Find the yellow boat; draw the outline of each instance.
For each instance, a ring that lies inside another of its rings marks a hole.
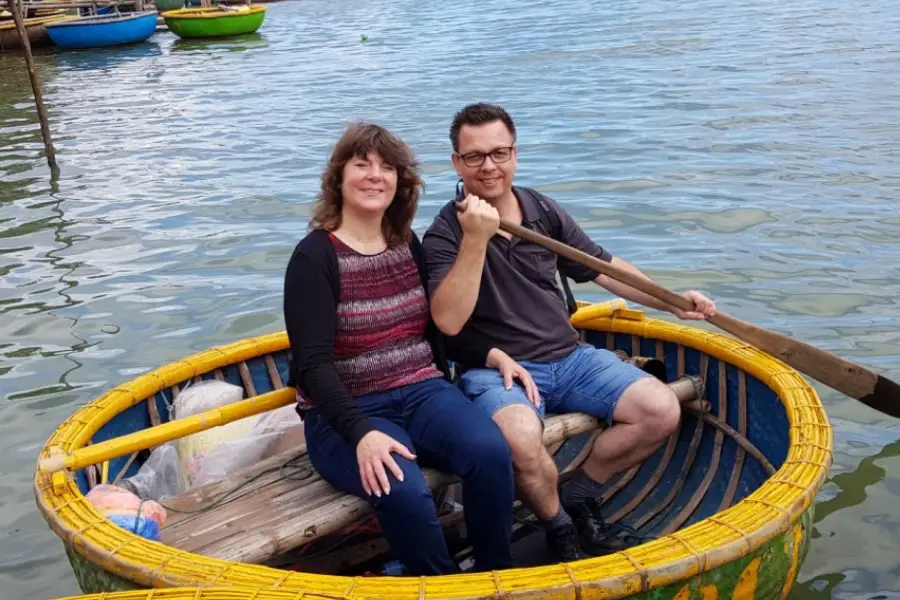
[[[240,474],[254,489],[198,514],[171,513],[158,543],[135,535],[104,518],[85,497],[95,479],[136,472],[142,453],[75,471],[36,472],[34,486],[38,506],[53,531],[60,537],[84,593],[147,588],[197,588],[166,591],[166,598],[248,599],[315,598],[467,599],[484,598],[635,598],[661,600],[732,598],[784,598],[790,590],[809,547],[814,500],[832,464],[832,431],[819,397],[801,375],[783,363],[731,337],[646,316],[642,311],[581,303],[571,320],[588,343],[663,363],[662,377],[673,385],[688,376],[701,380],[704,404],[684,405],[681,429],[641,465],[610,480],[602,494],[604,516],[637,540],[625,551],[564,564],[543,564],[539,559],[510,570],[436,577],[360,576],[349,555],[362,550],[348,542],[336,555],[303,552],[357,531],[367,517],[364,503],[337,493],[309,471],[302,479],[283,476],[284,454],[267,465],[257,465]],[[289,368],[289,343],[283,331],[200,352],[119,385],[78,410],[58,428],[41,451],[41,459],[149,428],[166,420],[167,404],[188,382],[217,378],[242,385],[245,399],[282,388]],[[562,438],[548,443],[561,472],[575,468],[595,432],[591,426],[564,430]],[[279,511],[274,524],[255,526],[253,511]],[[379,539],[377,531],[364,541],[370,564]],[[529,546],[528,526],[517,528],[517,549]],[[224,488],[214,483],[191,500],[209,499]],[[139,591],[120,599],[147,598]],[[445,518],[452,534],[453,512]]]
[[[44,16],[24,19],[24,25],[32,48],[53,45],[46,28],[47,24],[74,18],[76,17],[60,11]],[[11,50],[17,50],[22,49],[22,42],[13,18],[0,20],[0,52]]]

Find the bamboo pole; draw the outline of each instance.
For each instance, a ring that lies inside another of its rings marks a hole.
[[[54,1],[27,1],[23,2],[24,8],[31,9],[63,9],[86,8],[93,8],[113,6],[131,6],[136,5],[138,0],[85,0],[81,1],[60,2]],[[0,0],[0,5],[4,4],[5,0]]]
[[[35,71],[30,42],[23,19],[24,8],[19,0],[6,0],[11,12],[19,34],[36,105],[48,163],[52,171],[57,171],[58,167],[56,162],[55,151],[51,138],[47,113],[43,103],[41,87]]]
[[[111,439],[66,453],[57,448],[52,448],[48,456],[39,460],[38,468],[42,472],[53,472],[67,468],[75,470],[171,441],[195,433],[285,406],[296,401],[296,391],[293,387],[277,390],[242,400],[200,413],[178,419],[153,427]]]

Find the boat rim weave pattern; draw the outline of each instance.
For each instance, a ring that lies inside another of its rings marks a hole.
[[[312,574],[212,558],[169,547],[123,530],[104,518],[83,495],[70,472],[35,473],[34,488],[38,506],[53,531],[75,551],[100,568],[146,587],[232,586],[302,592],[342,598],[386,597],[416,599],[501,597],[534,598],[552,592],[555,598],[620,598],[682,581],[725,565],[756,550],[787,531],[812,504],[831,467],[833,433],[818,394],[798,372],[777,359],[732,337],[647,316],[642,311],[625,309],[606,316],[582,302],[571,323],[578,328],[635,335],[694,348],[746,372],[774,391],[785,407],[789,425],[789,447],[785,462],[759,488],[732,506],[683,529],[617,553],[574,562],[472,574],[416,577],[356,577]],[[205,350],[155,369],[110,390],[80,408],[57,428],[41,451],[40,457],[48,456],[52,447],[67,452],[84,446],[101,427],[120,412],[173,385],[221,367],[289,348],[287,334],[282,331]]]
[[[45,26],[51,23],[55,23],[61,21],[78,18],[76,16],[62,13],[45,16],[35,17],[23,19],[23,25],[26,27]],[[7,30],[16,30],[17,26],[11,19],[9,23],[0,24],[0,31]]]
[[[115,24],[142,19],[148,19],[152,18],[155,22],[157,16],[155,12],[148,12],[116,14],[97,15],[85,17],[78,17],[54,22],[46,25],[47,28],[54,28],[88,26],[94,25]]]
[[[261,5],[251,5],[248,11],[223,11],[216,8],[199,8],[179,9],[163,12],[159,15],[165,19],[210,19],[235,17],[251,15],[266,11],[266,7]]]

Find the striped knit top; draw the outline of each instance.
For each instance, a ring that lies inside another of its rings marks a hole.
[[[358,396],[440,376],[449,377],[444,337],[431,319],[426,294],[427,268],[420,240],[414,234],[408,245],[402,245],[371,256],[357,253],[322,229],[316,229],[304,237],[295,248],[285,272],[283,305],[285,324],[292,354],[289,384],[298,390],[298,412],[317,409],[328,424],[354,445],[374,427],[355,401]],[[478,338],[456,350],[467,364],[484,365],[490,346]]]
[[[443,376],[435,365],[432,350],[423,333],[429,318],[429,307],[417,268],[408,245],[395,246],[375,255],[364,255],[350,248],[334,235],[329,235],[336,251],[340,275],[340,296],[337,308],[337,322],[334,345],[335,370],[352,396],[374,393]]]

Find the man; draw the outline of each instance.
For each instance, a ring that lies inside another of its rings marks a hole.
[[[674,394],[665,384],[607,351],[580,343],[556,280],[557,272],[580,283],[591,280],[617,296],[654,308],[669,311],[683,319],[703,319],[715,314],[715,304],[696,290],[684,294],[694,302],[694,310],[686,312],[535,245],[498,230],[501,217],[557,239],[612,264],[645,277],[638,269],[594,243],[559,204],[532,190],[512,185],[517,164],[516,127],[503,107],[473,103],[457,113],[451,126],[452,162],[463,183],[465,197],[457,211],[451,203],[443,208],[423,237],[429,271],[432,317],[448,339],[449,357],[455,361],[453,347],[480,345],[491,349],[485,364],[462,364],[461,388],[471,399],[489,413],[502,430],[512,452],[520,495],[545,526],[549,552],[558,561],[572,561],[588,554],[599,555],[625,548],[624,541],[610,534],[597,501],[601,487],[611,476],[644,460],[677,428],[681,409]],[[541,442],[545,413],[584,412],[606,420],[609,426],[596,440],[581,472],[558,491],[556,467]]]

